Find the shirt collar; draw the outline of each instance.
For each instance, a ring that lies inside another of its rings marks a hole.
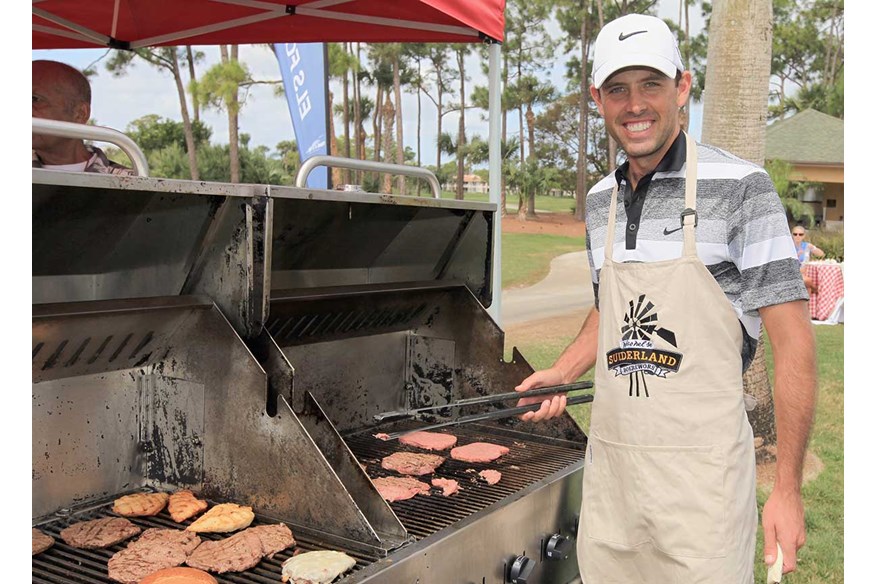
[[[647,174],[643,179],[648,178],[648,183],[655,172],[668,172],[679,171],[683,168],[686,158],[686,142],[684,132],[679,132],[676,138],[664,156],[653,171]],[[629,161],[626,161],[616,169],[615,174],[616,181],[619,187],[623,181],[628,180]]]

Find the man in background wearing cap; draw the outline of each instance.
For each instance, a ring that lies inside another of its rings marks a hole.
[[[795,570],[797,550],[805,540],[800,490],[803,459],[813,416],[815,391],[814,344],[803,285],[783,208],[766,171],[717,148],[700,144],[680,130],[679,113],[691,88],[691,75],[683,65],[674,36],[664,22],[652,16],[628,15],[607,24],[595,39],[592,94],[608,130],[625,151],[628,161],[591,188],[586,201],[587,246],[596,301],[579,334],[551,368],[532,374],[517,387],[517,391],[572,382],[595,365],[596,390],[584,468],[583,498],[578,536],[578,561],[584,584],[623,583],[752,584],[757,520],[753,435],[746,414],[754,399],[743,395],[742,373],[754,356],[762,319],[771,340],[775,359],[775,406],[778,435],[776,484],[764,508],[765,562],[775,562],[777,540],[784,552],[784,572]],[[540,410],[522,415],[524,420],[537,421],[559,415],[566,408],[564,395],[521,399],[520,404],[543,402]]]

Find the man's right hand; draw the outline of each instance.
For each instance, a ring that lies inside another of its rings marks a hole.
[[[521,397],[516,404],[522,406],[541,402],[541,407],[537,410],[524,413],[518,417],[523,421],[536,422],[556,417],[562,414],[566,406],[566,393],[549,396]],[[519,385],[515,387],[515,391],[525,392],[531,389],[560,385],[565,382],[562,374],[557,368],[552,368],[535,372],[522,381]]]

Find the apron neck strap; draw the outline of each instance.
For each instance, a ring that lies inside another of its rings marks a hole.
[[[689,134],[684,132],[686,143],[685,181],[685,208],[680,217],[684,235],[683,256],[696,256],[695,228],[697,224],[696,203],[697,163],[697,155],[696,144]],[[604,251],[606,260],[612,261],[614,242],[617,205],[619,190],[616,182],[612,190]]]

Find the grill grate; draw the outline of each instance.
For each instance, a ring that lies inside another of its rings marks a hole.
[[[389,503],[409,533],[418,539],[422,539],[471,515],[538,481],[583,459],[584,451],[557,445],[523,440],[500,435],[479,433],[471,429],[456,428],[450,434],[457,436],[459,446],[474,442],[487,442],[504,445],[510,449],[509,453],[490,463],[469,463],[451,459],[448,451],[433,452],[448,458],[433,474],[417,478],[428,484],[432,478],[450,478],[458,481],[461,490],[448,497],[441,495],[441,489],[433,488],[430,496],[416,496],[411,499]],[[366,465],[366,473],[373,478],[399,475],[380,467],[382,458],[398,451],[427,452],[420,449],[405,446],[395,441],[384,441],[365,433],[345,438],[347,443],[360,462]],[[502,479],[496,484],[491,486],[477,476],[479,471],[493,469],[502,473]]]
[[[58,519],[36,527],[56,540],[51,549],[32,557],[32,583],[45,584],[118,584],[109,579],[107,564],[112,555],[126,547],[136,537],[105,549],[87,550],[70,547],[60,537],[60,531],[73,523],[117,515],[111,512],[112,501],[104,505],[81,512],[66,518]],[[334,549],[345,552],[358,561],[353,573],[376,561],[378,557],[369,555],[335,546],[326,546],[311,538],[299,534],[294,527],[290,525],[297,544],[291,548],[278,553],[272,558],[265,558],[255,567],[245,572],[214,574],[218,582],[229,584],[276,584],[281,581],[282,563],[297,551],[311,551],[325,549]],[[128,519],[145,530],[150,527],[181,529],[190,524],[194,519],[189,520],[182,524],[176,523],[165,510],[155,517],[128,517]],[[203,540],[218,540],[233,534],[198,533]],[[257,515],[251,526],[277,523]]]

